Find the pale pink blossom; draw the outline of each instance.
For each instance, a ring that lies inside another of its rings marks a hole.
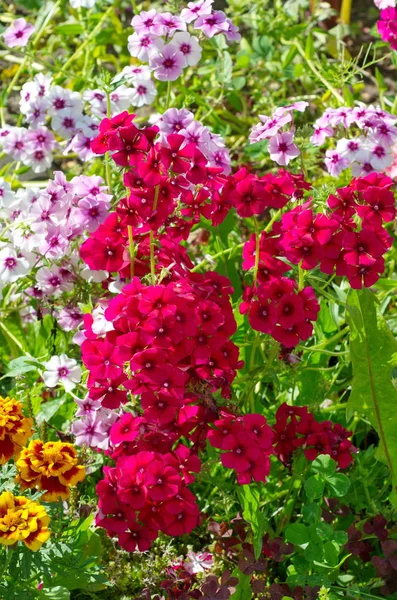
[[[194,25],[195,28],[201,30],[206,37],[211,38],[219,33],[224,33],[229,30],[229,24],[226,16],[223,11],[213,11],[211,14],[203,16],[199,16],[195,22]]]
[[[31,24],[27,22],[23,17],[18,19],[14,20],[12,24],[3,32],[4,43],[10,48],[15,47],[21,47],[26,46],[31,36],[35,30],[35,27]]]
[[[324,161],[330,174],[335,177],[338,177],[343,170],[349,167],[349,160],[343,157],[337,152],[333,150],[327,150],[326,155]]]
[[[294,134],[291,132],[283,132],[278,134],[277,134],[269,140],[269,144],[268,149],[271,159],[283,166],[288,165],[291,160],[297,157],[300,153],[299,149],[294,143]]]
[[[131,23],[135,30],[139,34],[145,34],[149,33],[154,35],[159,36],[163,35],[164,31],[164,27],[161,21],[161,15],[154,9],[147,11],[143,11],[133,17]]]
[[[200,61],[202,50],[197,37],[191,35],[187,32],[178,32],[173,36],[172,43],[178,48],[179,52],[183,55],[185,64],[183,66],[194,66]]]
[[[190,2],[187,4],[187,8],[182,9],[181,16],[186,23],[190,23],[200,17],[206,16],[211,14],[212,8],[213,0],[200,0],[196,2]]]
[[[179,51],[177,47],[171,43],[165,46],[155,55],[153,54],[150,59],[150,67],[153,69],[154,77],[161,81],[175,81],[182,73],[185,62],[183,54]]]

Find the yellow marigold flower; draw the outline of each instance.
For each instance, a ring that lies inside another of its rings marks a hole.
[[[37,551],[50,536],[50,532],[48,526],[50,519],[44,507],[38,503],[22,496],[14,496],[11,492],[7,491],[0,494],[0,544],[7,545],[13,545],[21,540],[31,551]]]
[[[22,446],[24,446],[33,433],[32,427],[33,421],[23,415],[22,408],[22,404],[18,401],[8,397],[4,398],[0,396],[0,465],[5,464],[8,460],[14,456],[19,456]]]
[[[85,467],[78,464],[78,460],[76,450],[72,444],[61,442],[44,442],[40,440],[32,440],[27,447],[23,449],[16,463],[18,471],[17,481],[23,489],[36,488],[45,492],[41,499],[49,502],[67,499],[70,495],[70,488],[85,478]]]

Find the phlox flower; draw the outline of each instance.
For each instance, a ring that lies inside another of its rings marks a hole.
[[[185,63],[184,67],[189,66],[194,66],[200,61],[202,50],[197,37],[189,34],[188,32],[182,31],[175,34],[172,39],[172,44],[176,46],[179,52],[183,55]]]
[[[242,37],[237,26],[232,23],[231,19],[227,18],[226,21],[228,25],[228,29],[224,32],[226,38],[228,42],[240,42]]]
[[[50,268],[46,267],[42,267],[37,271],[36,276],[37,285],[40,290],[46,294],[59,296],[63,291],[70,291],[73,287],[73,283],[65,277],[62,269],[56,265],[52,265]]]
[[[38,97],[32,101],[25,104],[21,105],[21,113],[25,115],[25,121],[29,123],[32,127],[36,127],[40,126],[44,124],[47,116],[48,102],[42,98]]]
[[[19,18],[14,21],[3,33],[4,42],[9,48],[16,47],[21,47],[26,46],[31,36],[35,30],[35,27],[31,24],[27,22],[24,18]]]
[[[190,23],[200,17],[206,16],[211,14],[212,8],[213,0],[200,0],[196,2],[190,2],[187,4],[187,8],[182,9],[181,17],[186,23]]]
[[[80,382],[81,378],[81,369],[76,360],[70,358],[65,354],[58,356],[54,356],[48,361],[44,363],[45,370],[43,373],[43,379],[46,386],[51,388],[56,387],[60,382],[67,392],[75,388],[76,384]]]
[[[123,79],[129,83],[133,83],[135,79],[142,79],[146,80],[151,78],[151,71],[149,67],[145,65],[129,65],[124,67],[122,71],[113,78],[112,83],[113,84],[120,82]]]
[[[157,94],[156,86],[154,84],[150,79],[136,79],[132,82],[132,86],[130,89],[130,97],[131,105],[135,107],[139,107],[152,104]]]
[[[136,15],[132,18],[131,23],[137,33],[141,35],[152,34],[156,36],[160,36],[164,34],[164,26],[161,20],[161,15],[154,9],[147,11],[143,11]]]
[[[10,184],[1,177],[0,178],[0,208],[6,208],[11,204],[15,197],[15,195],[11,188]]]
[[[73,109],[78,113],[82,111],[83,107],[82,99],[80,93],[69,90],[57,85],[51,87],[46,95],[46,98],[48,106],[48,114],[51,116],[57,115],[59,111],[67,109]]]
[[[333,150],[327,150],[326,155],[324,161],[330,174],[335,177],[338,177],[343,170],[349,167],[349,160],[337,152]]]
[[[27,150],[26,144],[27,145],[26,137],[27,129],[20,127],[13,127],[8,135],[4,138],[3,145],[3,151],[7,154],[11,156],[14,160],[23,161],[26,156]]]
[[[212,11],[209,15],[199,16],[194,24],[194,28],[202,31],[206,37],[211,38],[219,33],[226,33],[229,29],[229,24],[226,16],[223,11]]]
[[[194,117],[193,113],[186,109],[182,109],[170,108],[165,112],[155,124],[159,127],[161,133],[167,134],[174,133],[178,133],[185,128],[194,121]]]
[[[293,143],[294,135],[292,132],[283,132],[278,134],[277,134],[269,140],[269,146],[268,148],[271,159],[281,165],[288,165],[290,161],[298,156],[300,152],[296,145]]]
[[[140,35],[136,32],[128,37],[128,50],[132,56],[137,58],[143,62],[148,62],[152,51],[158,51],[165,43],[154,34],[146,33]]]
[[[167,37],[171,37],[177,31],[186,31],[187,28],[186,23],[182,18],[174,15],[168,12],[160,13],[159,19],[162,24],[164,28],[164,33],[162,34]]]
[[[175,81],[182,73],[185,62],[184,55],[179,51],[177,46],[171,43],[161,48],[160,48],[156,54],[153,53],[150,57],[150,67],[153,69],[154,77],[161,81]]]
[[[32,168],[35,173],[40,173],[44,171],[50,167],[52,163],[52,155],[51,153],[40,148],[31,148],[30,143],[27,146],[27,152],[24,158],[24,163]]]
[[[27,260],[22,256],[18,255],[15,249],[8,245],[7,247],[0,249],[0,281],[3,286],[14,282],[28,273],[30,268]]]
[[[334,130],[329,126],[319,126],[319,125],[315,127],[314,132],[310,138],[311,143],[316,146],[320,146],[324,144],[328,137],[332,137],[334,134]]]
[[[75,134],[78,127],[78,121],[81,116],[81,112],[72,108],[66,108],[56,112],[52,118],[51,122],[51,126],[53,130],[57,132],[61,137],[68,138]]]
[[[389,7],[382,10],[380,14],[380,19],[377,23],[378,31],[383,41],[390,43],[391,48],[395,50],[397,49],[397,8],[393,7]]]
[[[98,448],[105,451],[108,450],[110,443],[110,429],[119,417],[117,411],[101,407],[97,410],[87,411],[85,415],[82,415],[80,419],[74,421],[72,425],[72,432],[76,437],[75,441],[76,445],[81,446],[85,445],[91,448]],[[81,413],[83,405],[79,404],[80,407],[77,412]],[[84,402],[86,404],[87,398]]]
[[[82,324],[83,320],[83,315],[77,307],[66,307],[62,308],[57,319],[58,324],[66,331],[72,331],[78,328]]]

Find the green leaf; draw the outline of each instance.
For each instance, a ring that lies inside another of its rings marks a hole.
[[[22,356],[15,359],[11,360],[8,366],[9,369],[6,373],[2,378],[16,377],[22,374],[30,371],[34,371],[41,366],[33,357],[26,356]]]
[[[313,503],[309,503],[303,507],[302,512],[304,520],[308,523],[314,523],[320,520],[321,516],[321,507],[317,504]]]
[[[374,294],[368,290],[350,290],[347,301],[347,321],[351,331],[350,342],[350,347],[353,370],[352,390],[347,406],[348,418],[356,411],[364,414],[376,430],[380,439],[380,447],[379,458],[388,464],[392,478],[393,486],[392,502],[397,506],[397,441],[395,419],[395,408],[397,404],[397,391],[393,385],[390,374],[397,363],[397,343],[383,317],[377,313]]]
[[[38,599],[42,600],[70,600],[70,591],[65,587],[58,586],[48,590],[43,590],[39,591]]]
[[[241,570],[237,568],[232,571],[232,576],[238,578],[239,582],[234,593],[230,596],[230,600],[250,600],[252,597],[252,591],[250,583],[251,581],[251,575],[246,575],[240,571]]]
[[[77,23],[65,23],[57,26],[56,28],[56,32],[65,35],[75,36],[80,34],[83,32],[83,28],[81,24],[76,22]]]
[[[337,473],[331,477],[327,478],[327,486],[331,491],[334,496],[338,497],[342,497],[347,494],[350,487],[350,482],[349,478],[345,475],[341,473]]]
[[[317,457],[312,463],[311,467],[314,472],[319,474],[325,479],[333,475],[335,471],[335,463],[333,459],[328,455],[322,454]]]
[[[262,550],[262,541],[265,530],[266,518],[262,508],[260,510],[260,492],[259,488],[252,485],[244,485],[238,488],[238,494],[243,510],[243,516],[246,521],[250,523],[253,534],[253,543],[255,558],[258,559]]]
[[[324,558],[327,563],[333,567],[337,566],[339,559],[339,547],[337,543],[333,541],[329,541],[325,543],[323,550],[324,550]],[[320,560],[319,558],[316,560]]]
[[[285,532],[285,536],[286,540],[296,545],[303,545],[309,542],[310,540],[308,527],[303,524],[299,523],[295,523],[288,526]]]
[[[322,560],[323,554],[323,545],[320,543],[310,542],[305,549],[304,554],[305,557],[308,561],[313,562],[317,560]]]
[[[321,498],[324,493],[324,485],[325,487],[324,480],[320,479],[319,475],[310,476],[306,481],[304,485],[305,492],[309,499],[314,499]]]

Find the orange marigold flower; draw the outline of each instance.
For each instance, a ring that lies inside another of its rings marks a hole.
[[[50,536],[50,532],[48,526],[50,519],[44,507],[38,503],[22,496],[14,496],[11,492],[7,491],[0,494],[0,544],[7,545],[12,545],[21,540],[31,551],[37,551]]]
[[[45,492],[41,499],[49,502],[67,499],[70,495],[70,488],[85,478],[85,467],[78,464],[78,460],[76,450],[72,444],[61,442],[44,442],[40,440],[32,440],[27,447],[23,449],[16,463],[18,471],[17,481],[23,489],[36,488]]]
[[[25,417],[22,411],[22,404],[18,401],[8,397],[4,398],[0,396],[0,465],[5,464],[8,460],[14,456],[19,456],[21,449],[26,443],[33,433],[32,426],[33,422],[32,419]]]

